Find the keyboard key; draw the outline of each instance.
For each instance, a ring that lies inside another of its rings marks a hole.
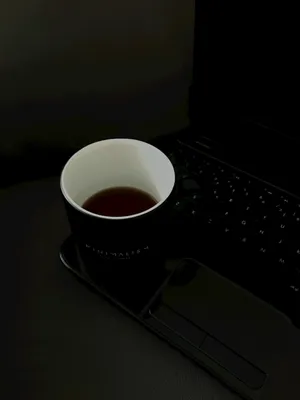
[[[288,251],[289,256],[291,260],[291,262],[297,269],[300,264],[300,240],[296,240],[294,241],[289,242]]]
[[[291,229],[300,235],[300,212],[297,210],[293,210],[292,214],[290,216],[289,221],[290,219]]]
[[[181,180],[182,189],[188,191],[194,190],[193,191],[201,190],[201,187],[198,182],[194,179],[188,178],[190,177],[186,177]]]
[[[267,247],[266,246],[262,246],[259,248],[259,252],[263,254],[265,254],[269,251],[267,251]]]

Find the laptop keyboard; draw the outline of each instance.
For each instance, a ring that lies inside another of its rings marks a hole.
[[[300,200],[273,186],[195,149],[193,145],[177,140],[170,150],[166,152],[175,167],[177,184],[175,207],[176,224],[188,226],[189,233],[183,235],[185,239],[194,241],[194,247],[197,246],[197,237],[201,238],[197,251],[199,259],[206,254],[209,263],[213,258],[211,253],[222,253],[225,247],[223,263],[228,264],[226,257],[230,256],[230,264],[237,264],[233,261],[238,261],[239,265],[228,267],[224,265],[217,268],[223,275],[235,280],[286,313],[296,324],[299,313],[300,285]]]

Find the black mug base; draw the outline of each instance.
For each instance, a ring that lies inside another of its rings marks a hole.
[[[170,276],[174,268],[175,263],[168,262],[162,257],[155,257],[143,258],[138,261],[133,261],[129,260],[120,262],[114,262],[99,258],[92,257],[90,260],[83,258],[74,238],[72,234],[65,240],[60,249],[60,258],[63,264],[78,277],[95,290],[107,298],[128,311],[137,315],[141,314],[145,310],[164,283]]]

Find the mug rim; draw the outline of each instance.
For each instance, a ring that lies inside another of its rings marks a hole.
[[[115,138],[111,139],[106,139],[95,142],[83,147],[73,154],[68,160],[64,166],[61,173],[60,180],[60,189],[62,193],[65,200],[74,208],[83,214],[103,220],[125,220],[137,218],[147,214],[153,211],[158,208],[168,199],[174,188],[175,184],[175,171],[173,165],[170,160],[161,150],[147,142],[135,139],[127,138]],[[171,187],[169,194],[162,200],[157,203],[152,207],[142,212],[130,215],[124,216],[109,216],[93,213],[85,209],[77,204],[69,195],[65,188],[64,179],[64,175],[68,165],[82,152],[85,152],[89,148],[93,147],[102,143],[107,143],[110,142],[131,142],[140,143],[159,152],[166,160],[169,164],[171,168],[173,181]]]

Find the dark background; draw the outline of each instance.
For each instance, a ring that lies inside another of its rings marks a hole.
[[[30,0],[25,4],[20,0],[0,3],[0,168],[6,166],[2,184],[20,179],[35,178],[60,168],[71,152],[91,142],[108,137],[133,137],[145,139],[186,127],[188,123],[187,111],[188,93],[191,78],[192,64],[194,4],[192,0],[177,2],[169,0],[158,0],[146,1],[128,0],[125,7],[121,0],[105,1],[70,1]]]
[[[299,123],[296,98],[299,92],[299,82],[298,75],[299,65],[297,52],[298,44],[298,24],[296,20],[296,11],[293,5],[289,2],[275,4],[267,1],[228,2],[217,0],[206,2],[197,2],[196,13],[197,18],[196,31],[193,99],[195,103],[192,115],[196,124],[201,125],[202,119],[217,120],[231,120],[241,117],[259,122],[287,135],[295,137],[299,136]]]
[[[1,182],[2,186],[18,181],[59,172],[66,159],[79,148],[93,141],[111,137],[132,137],[148,139],[187,127],[190,119],[194,127],[202,132],[207,125],[217,124],[216,132],[225,139],[232,139],[228,125],[237,120],[253,120],[298,140],[299,125],[296,101],[299,90],[297,56],[298,52],[296,12],[291,3],[275,4],[268,1],[226,2],[221,0],[176,2],[170,0],[145,2],[129,0],[125,11],[122,3],[116,0],[109,4],[88,0],[83,6],[79,1],[62,5],[44,0],[31,0],[26,8],[18,0],[0,5],[0,84],[0,167],[6,167],[6,173]],[[243,131],[234,134],[234,139],[243,140]],[[194,21],[196,17],[194,46]],[[190,113],[187,105],[190,98]]]

